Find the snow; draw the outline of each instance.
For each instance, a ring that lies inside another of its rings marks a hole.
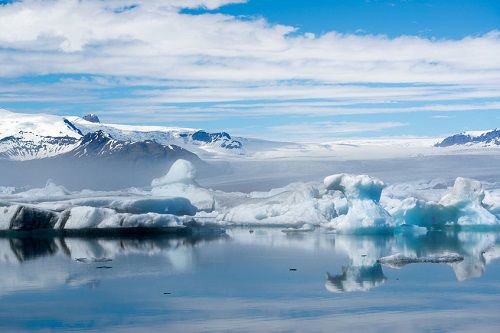
[[[67,136],[75,138],[79,138],[82,136],[79,133],[69,127],[67,123],[64,122],[65,118],[58,116],[46,114],[24,114],[11,112],[4,109],[0,109],[0,115],[1,119],[0,124],[0,139],[13,135],[19,134],[21,132],[26,132],[37,135],[56,137],[62,137]]]
[[[116,140],[133,141],[153,140],[163,145],[176,145],[191,151],[204,159],[219,160],[246,160],[261,161],[265,160],[318,159],[333,159],[338,161],[353,160],[376,160],[388,158],[413,158],[427,156],[470,154],[498,154],[500,145],[475,144],[471,145],[456,145],[448,147],[433,147],[443,138],[429,137],[396,137],[335,139],[337,140],[322,143],[308,142],[297,143],[268,141],[257,138],[232,137],[228,140],[222,137],[209,143],[193,139],[192,135],[201,129],[166,126],[149,126],[93,123],[76,116],[63,117],[45,114],[19,114],[0,109],[0,139],[11,136],[17,137],[18,143],[12,141],[0,143],[0,157],[16,160],[25,160],[55,156],[69,151],[75,147],[74,143],[54,143],[51,137],[64,137],[78,139],[84,134],[101,130],[109,134]],[[243,147],[230,149],[226,147],[234,141],[242,142]]]
[[[219,140],[212,142],[204,142],[191,139],[191,135],[202,129],[165,126],[149,126],[133,125],[113,124],[95,123],[87,121],[79,117],[67,117],[75,126],[85,134],[100,130],[111,135],[114,139],[128,141],[137,141],[152,140],[164,145],[176,145],[195,153],[200,156],[205,157],[214,157],[238,155],[244,153],[244,149],[228,149],[224,147],[225,143],[229,143],[234,140]]]

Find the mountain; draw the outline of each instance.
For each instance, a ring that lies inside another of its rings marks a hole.
[[[202,156],[217,154],[243,154],[243,144],[239,141],[233,140],[227,132],[211,133],[198,129],[156,126],[137,126],[106,124],[100,123],[98,116],[94,114],[87,115],[83,118],[77,117],[64,117],[42,114],[19,114],[0,109],[0,159],[13,160],[29,160],[53,157],[61,155],[86,156],[94,155],[103,157],[126,158],[133,160],[139,158],[158,159],[165,155],[179,152],[183,154],[190,151]]]
[[[0,159],[19,160],[26,160],[43,158],[55,156],[68,151],[76,147],[78,141],[83,135],[71,122],[64,118],[50,115],[41,115],[19,114],[0,109]]]
[[[468,146],[472,145],[491,146],[496,146],[500,145],[500,130],[498,129],[488,131],[480,132],[465,132],[447,137],[434,145],[437,147],[462,146],[466,145]]]
[[[82,118],[85,120],[89,122],[96,123],[100,123],[100,121],[97,115],[92,113],[86,115]]]
[[[183,148],[173,145],[166,146],[150,140],[140,141],[124,141],[115,139],[110,135],[100,130],[98,131],[86,134],[79,140],[77,145],[72,149],[58,156],[58,158],[69,158],[86,159],[91,158],[108,159],[112,159],[120,161],[160,161],[168,159],[173,160],[181,158],[193,161],[199,159],[196,155]]]
[[[91,122],[79,117],[66,117],[70,122],[84,134],[99,131],[99,130],[109,134],[114,138],[118,140],[123,140],[140,141],[149,140],[157,142],[164,145],[176,145],[192,151],[201,156],[217,154],[244,154],[244,148],[242,142],[234,139],[227,132],[218,132],[212,133],[199,129],[159,126],[144,126],[128,125],[110,124]]]

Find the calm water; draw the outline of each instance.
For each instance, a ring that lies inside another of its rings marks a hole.
[[[126,332],[185,331],[364,331],[443,331],[500,332],[500,233],[435,232],[422,236],[351,236],[330,234],[322,230],[292,235],[288,235],[275,228],[250,229],[236,228],[227,230],[227,234],[219,237],[91,238],[0,238],[0,331],[13,332],[17,331],[84,330]],[[410,264],[396,269],[376,263],[378,258],[398,252],[423,256],[453,252],[465,256],[462,262],[450,264]]]

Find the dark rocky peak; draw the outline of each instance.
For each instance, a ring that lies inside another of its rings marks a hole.
[[[100,123],[100,121],[97,115],[92,113],[88,114],[83,117],[84,120],[94,123]]]

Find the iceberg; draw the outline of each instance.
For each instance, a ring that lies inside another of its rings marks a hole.
[[[394,221],[388,212],[381,206],[380,201],[382,191],[385,185],[381,180],[365,175],[338,174],[329,176],[324,179],[324,183],[326,191],[340,191],[346,198],[348,206],[347,213],[334,218],[327,226],[335,229],[340,232],[376,231],[377,232],[390,229],[395,226]]]
[[[3,191],[0,195],[0,230],[68,229],[141,228],[181,228],[191,221],[201,221],[205,224],[230,225],[271,225],[285,227],[284,232],[288,233],[308,231],[320,227],[344,234],[373,233],[396,233],[422,235],[431,229],[440,229],[451,226],[462,228],[499,227],[499,191],[490,183],[485,191],[479,181],[460,177],[456,178],[452,187],[447,187],[446,182],[441,180],[428,182],[393,184],[388,189],[380,179],[369,176],[342,173],[325,177],[323,182],[294,183],[264,192],[224,192],[205,188],[196,181],[196,169],[191,162],[179,159],[173,164],[165,175],[152,180],[150,189],[133,189],[111,192],[96,192],[88,190],[72,192],[50,181],[42,189],[32,189],[22,192]]]
[[[485,193],[479,181],[458,177],[455,181],[453,187],[450,192],[444,195],[438,202],[421,200],[413,197],[405,199],[401,201],[395,200],[390,201],[391,206],[389,211],[398,224],[415,225],[425,227],[441,227],[446,225],[469,226],[487,226],[498,225],[498,219],[493,212],[489,212],[487,204],[483,202],[485,197]]]
[[[215,200],[212,191],[201,187],[196,181],[196,169],[192,163],[186,160],[178,159],[173,164],[167,173],[167,174],[159,178],[154,179],[151,184],[152,187],[151,194],[155,196],[182,197],[187,199],[200,211],[210,212],[214,210]]]
[[[243,225],[256,225],[301,226],[305,224],[320,225],[328,222],[339,213],[335,209],[336,198],[337,194],[331,193],[324,193],[315,184],[294,183],[280,189],[274,189],[266,193],[236,194],[232,194],[232,197],[238,197],[237,204],[231,206],[231,199],[218,193],[217,198],[217,206],[220,210],[217,219],[224,223]]]
[[[187,217],[178,217],[174,215],[152,213],[140,214],[118,213],[114,210],[107,208],[99,208],[80,206],[82,207],[75,207],[61,213],[60,218],[55,226],[58,229],[80,229],[103,228],[164,228],[168,227],[175,228],[183,228],[185,223],[192,221]]]
[[[314,230],[314,226],[306,223],[306,224],[303,225],[299,227],[291,227],[284,229],[280,230],[284,233],[287,234],[299,233],[304,232],[309,232]]]
[[[454,210],[454,222],[460,225],[492,225],[498,222],[495,216],[487,210],[483,202],[485,197],[485,193],[480,182],[479,181],[458,177],[455,181],[452,192],[444,196],[439,203],[445,207]]]
[[[7,231],[60,230],[107,229],[124,228],[184,228],[194,221],[191,216],[177,216],[169,214],[146,213],[142,214],[118,213],[114,210],[109,208],[100,208],[85,206],[79,206],[70,208],[61,212],[56,212],[51,210],[43,209],[30,205],[14,205],[0,208],[0,230]]]

